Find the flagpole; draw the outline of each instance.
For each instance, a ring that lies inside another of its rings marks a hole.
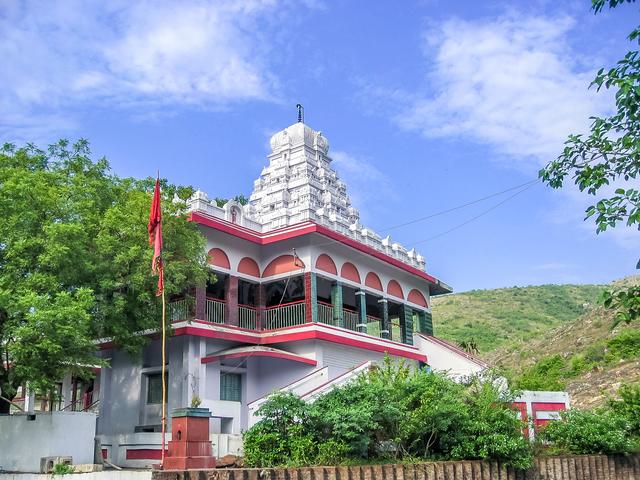
[[[161,347],[162,357],[161,373],[162,389],[162,406],[161,429],[162,440],[161,443],[161,462],[159,468],[163,470],[165,457],[166,415],[167,400],[166,371],[167,356],[166,347],[166,301],[164,289],[163,239],[162,238],[162,215],[159,171],[158,170],[149,217],[148,229],[149,237],[149,244],[154,250],[152,262],[152,273],[158,275],[158,287],[156,292],[156,296],[162,296],[162,343]]]
[[[161,460],[161,468],[164,468],[165,448],[166,417],[166,383],[165,381],[166,369],[166,310],[165,293],[163,287],[162,294],[162,367],[161,371],[162,381],[162,433]],[[163,268],[160,274],[163,275]]]
[[[162,353],[161,379],[162,385],[162,408],[161,429],[162,433],[161,452],[161,462],[160,466],[162,470],[164,466],[165,453],[166,419],[167,393],[166,388],[166,303],[164,287],[164,278],[163,247],[162,245],[160,249],[159,270],[159,274],[162,285],[162,345],[161,349]],[[160,231],[162,231],[162,216],[160,213],[159,224]],[[159,180],[159,169],[157,172],[157,183]]]

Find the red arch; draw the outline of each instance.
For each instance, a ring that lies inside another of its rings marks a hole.
[[[381,291],[383,291],[382,283],[378,275],[373,272],[369,272],[366,276],[365,281],[365,285],[368,287]]]
[[[209,264],[227,269],[230,269],[230,262],[228,257],[226,253],[222,249],[218,248],[213,248],[208,251],[209,260]]]
[[[423,294],[419,291],[415,289],[412,289],[409,293],[407,299],[408,301],[413,303],[424,307],[427,308],[428,306],[427,302]]]
[[[304,263],[299,258],[295,258],[291,255],[281,255],[270,262],[264,270],[262,276],[263,277],[267,277],[294,271],[301,271],[304,267]]]
[[[318,258],[316,262],[316,269],[324,271],[332,274],[337,276],[337,268],[335,263],[329,255],[325,254],[321,254]]]
[[[256,261],[249,257],[245,257],[240,260],[237,268],[238,272],[255,277],[260,277],[260,270],[258,265]]]
[[[403,291],[401,286],[397,281],[393,279],[389,281],[387,288],[387,293],[396,297],[404,299],[404,296]]]
[[[356,283],[361,283],[360,275],[357,269],[353,264],[349,262],[345,262],[341,269],[340,276],[348,280],[352,281]]]

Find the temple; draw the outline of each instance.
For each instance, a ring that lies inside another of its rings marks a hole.
[[[301,120],[272,136],[267,164],[254,183],[249,201],[244,205],[232,200],[220,207],[200,190],[188,201],[189,214],[206,239],[209,262],[215,278],[191,292],[170,299],[169,310],[172,330],[168,347],[168,411],[190,405],[195,397],[214,414],[210,433],[216,455],[242,451],[241,433],[257,421],[256,410],[274,390],[291,390],[309,401],[389,356],[417,366],[422,365],[460,377],[482,371],[487,365],[456,347],[435,337],[430,306],[432,296],[450,293],[452,288],[426,271],[425,257],[413,249],[408,250],[388,236],[384,239],[362,224],[357,209],[351,204],[345,184],[332,167],[328,140]],[[154,337],[137,358],[105,342],[100,353],[110,366],[99,371],[84,405],[99,404],[98,434],[105,457],[117,465],[142,468],[158,461],[161,451],[161,343]],[[62,397],[78,399],[89,391],[68,378],[61,388]]]

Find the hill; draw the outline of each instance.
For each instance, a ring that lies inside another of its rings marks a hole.
[[[606,289],[606,285],[543,285],[537,286],[505,288],[490,290],[476,290],[434,298],[432,302],[434,329],[436,335],[456,342],[475,340],[482,355],[502,347],[520,345],[540,336],[552,329],[576,319],[596,306],[601,293]]]
[[[624,383],[640,382],[640,325],[636,324],[628,325],[622,324],[613,329],[613,313],[598,306],[579,318],[546,333],[543,337],[535,339],[516,348],[501,348],[485,356],[488,362],[504,371],[516,388],[539,390],[565,390],[569,392],[574,406],[585,407],[592,407],[600,405]]]
[[[486,361],[502,370],[516,388],[539,390],[568,390],[573,404],[580,407],[592,407],[600,405],[624,383],[640,382],[640,325],[620,325],[613,329],[613,313],[597,304],[601,291],[612,286],[599,285],[545,285],[545,286],[472,291],[436,299],[433,303],[434,328],[437,335],[459,342],[474,338],[479,347],[480,354]],[[640,276],[614,281],[613,286],[640,283]]]

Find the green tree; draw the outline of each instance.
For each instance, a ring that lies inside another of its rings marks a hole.
[[[72,145],[65,141],[52,145],[46,153],[31,146],[19,149],[7,144],[0,151],[0,310],[0,388],[4,398],[13,399],[19,386],[28,383],[34,388],[47,391],[67,373],[90,377],[90,367],[97,364],[95,339],[107,338],[133,352],[146,341],[138,332],[159,326],[158,300],[155,296],[156,278],[150,273],[151,257],[146,226],[154,179],[138,180],[118,177],[110,173],[106,159],[91,160],[88,142],[82,140]],[[196,226],[186,219],[184,200],[192,193],[190,188],[172,186],[163,180],[165,287],[168,294],[183,292],[206,279],[206,263],[204,241]],[[0,398],[0,414],[9,411],[8,403]]]
[[[640,189],[629,186],[628,181],[638,178],[640,171],[640,52],[632,50],[612,68],[599,70],[591,85],[597,89],[615,90],[616,113],[607,117],[593,117],[589,135],[573,134],[569,136],[562,154],[539,172],[540,178],[552,188],[561,188],[569,176],[581,192],[602,197],[586,209],[586,218],[594,218],[597,234],[622,223],[630,227],[640,226]],[[623,321],[628,323],[640,316],[640,286],[633,286],[605,294],[604,305],[617,311],[617,322]],[[636,0],[592,0],[592,8],[595,13],[601,12],[607,5],[612,8],[624,3],[632,3]],[[617,188],[612,196],[604,194],[604,189],[611,185],[620,185],[624,182],[625,187]],[[629,41],[636,42],[640,39],[640,26],[628,35]]]

